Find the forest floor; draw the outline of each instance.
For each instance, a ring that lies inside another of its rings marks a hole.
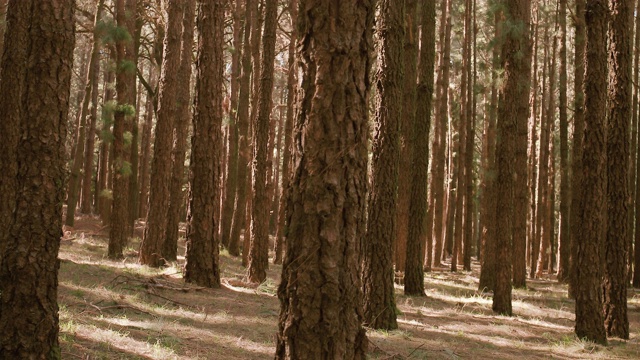
[[[182,257],[171,267],[153,269],[137,264],[138,241],[134,241],[126,248],[124,260],[112,261],[107,258],[107,231],[97,218],[85,217],[76,220],[76,227],[65,231],[60,250],[61,263],[59,280],[60,336],[63,359],[272,359],[274,354],[279,308],[276,292],[281,266],[269,264],[268,281],[256,287],[243,286],[244,270],[239,259],[224,253],[220,256],[223,287],[219,289],[205,289],[183,283],[181,272]],[[426,274],[426,297],[405,297],[401,286],[396,286],[399,330],[379,331],[368,329],[370,359],[474,359],[479,358],[502,359],[640,359],[640,292],[629,288],[630,341],[611,339],[608,346],[600,346],[578,340],[574,334],[574,302],[567,298],[566,286],[557,284],[553,279],[528,280],[528,289],[514,290],[513,317],[496,316],[491,312],[491,295],[477,292],[478,272],[477,264],[473,271],[452,273],[444,268]],[[141,236],[141,226],[136,226],[136,235]]]

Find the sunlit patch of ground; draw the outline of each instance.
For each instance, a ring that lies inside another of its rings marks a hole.
[[[268,281],[259,286],[247,286],[243,281],[245,271],[240,260],[224,252],[220,255],[223,289],[205,289],[183,283],[181,269],[184,258],[168,267],[153,269],[137,264],[138,239],[134,239],[125,250],[125,260],[113,261],[106,258],[107,232],[96,218],[84,217],[78,220],[75,229],[68,229],[62,242],[59,297],[62,352],[64,359],[273,359],[279,304],[275,295],[281,267],[270,264]],[[606,348],[577,340],[573,332],[574,302],[566,297],[566,287],[548,279],[528,281],[528,289],[514,289],[513,317],[495,316],[491,310],[491,294],[477,292],[478,266],[471,272],[452,273],[443,268],[426,275],[426,297],[405,297],[401,286],[396,285],[399,330],[390,331],[369,330],[369,358],[374,359],[550,359],[640,359],[640,292],[629,290],[630,341],[611,340]],[[139,223],[135,232],[139,237],[143,230]]]

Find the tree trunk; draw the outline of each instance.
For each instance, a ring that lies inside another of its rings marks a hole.
[[[578,229],[577,256],[575,260],[575,275],[576,323],[575,330],[578,337],[606,345],[606,335],[603,318],[603,303],[602,284],[604,252],[604,243],[602,239],[606,233],[605,206],[607,198],[606,125],[607,54],[606,50],[608,5],[605,0],[587,0],[585,16],[586,31],[585,82],[585,121],[582,184],[580,188],[583,202],[578,210],[579,225]]]
[[[173,142],[172,170],[170,192],[170,197],[165,238],[162,251],[163,257],[168,261],[177,261],[177,250],[178,244],[180,215],[184,202],[185,162],[190,115],[190,98],[192,66],[192,54],[195,11],[195,0],[187,0],[185,6],[182,22],[182,33],[181,58],[178,73],[176,96],[177,101],[176,118],[174,125],[175,134]]]
[[[424,295],[424,277],[423,264],[425,256],[425,241],[431,241],[425,237],[426,227],[426,214],[428,205],[427,188],[429,149],[429,133],[431,121],[432,102],[434,87],[435,39],[436,13],[434,0],[421,3],[422,29],[420,43],[420,60],[418,70],[419,77],[416,95],[416,116],[413,128],[414,144],[414,150],[412,154],[412,181],[409,217],[409,235],[407,240],[406,263],[404,289],[406,295]],[[431,247],[426,250],[431,251]]]
[[[475,125],[474,80],[472,76],[472,46],[474,27],[472,23],[472,14],[475,10],[474,4],[472,0],[467,0],[466,6],[465,25],[465,38],[466,56],[463,60],[463,64],[464,70],[467,74],[466,102],[465,110],[466,124],[466,149],[464,163],[465,161],[465,207],[463,255],[463,269],[466,271],[471,271],[471,251],[473,234],[474,218],[473,204],[474,186],[474,161]]]
[[[569,170],[568,147],[567,95],[567,54],[566,43],[567,39],[566,14],[566,4],[567,0],[559,0],[559,18],[560,36],[559,59],[560,63],[559,76],[559,108],[560,142],[560,228],[558,244],[558,249],[559,255],[557,278],[559,282],[564,282],[568,281],[570,251],[569,221],[570,201],[571,200]]]
[[[240,80],[240,88],[238,110],[238,119],[237,123],[239,135],[238,175],[237,180],[238,186],[236,196],[235,205],[229,242],[229,253],[233,256],[240,256],[239,242],[240,234],[245,225],[246,197],[246,185],[248,174],[251,152],[249,146],[249,110],[250,84],[252,69],[251,63],[250,40],[252,32],[252,28],[255,16],[252,2],[257,0],[247,0],[245,5],[246,15],[244,34],[244,50],[242,60],[242,74]]]
[[[181,47],[182,21],[185,10],[185,2],[178,0],[170,0],[167,4],[167,21],[163,48],[164,50],[158,97],[158,110],[154,146],[154,154],[151,166],[149,201],[149,206],[143,240],[140,249],[139,259],[142,264],[157,267],[165,263],[163,248],[166,238],[167,224],[170,195],[170,189],[172,169],[171,152],[173,140],[174,120],[177,115],[178,100],[177,98],[178,76],[180,65]]]
[[[496,276],[492,308],[494,312],[507,315],[512,315],[511,295],[512,286],[511,282],[512,272],[511,268],[514,219],[514,203],[517,186],[514,176],[517,169],[514,163],[518,137],[517,132],[521,127],[520,122],[527,122],[528,116],[528,94],[530,83],[530,60],[531,54],[529,46],[530,0],[514,0],[508,1],[504,9],[505,21],[521,28],[522,32],[507,32],[502,47],[502,55],[501,64],[504,71],[503,85],[500,89],[497,128],[498,133],[497,138],[496,161],[497,173],[496,186],[502,191],[497,199],[496,212]]]
[[[2,195],[0,209],[0,299],[0,359],[61,359],[61,354],[58,339],[59,323],[57,299],[58,273],[59,264],[58,253],[62,231],[62,205],[64,198],[65,158],[65,143],[74,47],[74,1],[60,0],[44,0],[32,1],[10,1],[8,8],[6,41],[0,73],[0,110],[1,156],[0,163],[0,188]]]
[[[443,249],[444,235],[443,229],[446,204],[445,201],[445,186],[444,182],[445,176],[446,140],[448,116],[448,98],[451,40],[451,14],[452,0],[445,0],[447,4],[443,4],[443,9],[441,19],[441,36],[440,36],[442,47],[440,64],[440,68],[438,72],[437,85],[438,92],[435,130],[432,157],[432,176],[430,180],[431,195],[430,202],[430,207],[433,207],[433,230],[432,234],[434,239],[433,267],[442,267],[441,261]]]
[[[629,250],[628,277],[627,281],[631,281],[634,287],[640,287],[640,267],[635,265],[635,261],[640,261],[636,256],[640,251],[640,240],[636,240],[640,237],[640,218],[636,215],[640,215],[640,201],[638,201],[640,181],[636,181],[639,178],[637,172],[639,168],[638,161],[640,158],[640,151],[637,150],[640,143],[638,136],[639,123],[638,106],[638,99],[640,91],[640,66],[634,66],[633,82],[634,90],[632,105],[632,137],[630,163],[630,183],[631,191],[629,215]],[[634,64],[640,64],[640,29],[640,2],[637,2],[635,10],[635,29]]]
[[[282,263],[282,254],[284,246],[285,228],[287,216],[286,211],[286,206],[289,188],[291,173],[291,151],[293,124],[293,117],[296,86],[295,57],[295,44],[297,40],[297,30],[295,25],[297,20],[297,7],[298,0],[290,0],[289,8],[292,25],[292,29],[288,51],[287,97],[287,110],[284,131],[284,152],[282,158],[282,192],[279,203],[278,212],[278,222],[276,232],[275,251],[274,264]]]
[[[8,0],[0,0],[0,66],[2,62],[2,56],[4,48],[4,38],[6,30],[6,20],[7,8]]]
[[[104,77],[104,87],[103,103],[101,111],[102,126],[101,128],[99,154],[99,164],[97,186],[96,207],[104,225],[109,224],[111,211],[112,199],[111,191],[112,187],[112,178],[111,159],[113,154],[112,143],[112,136],[111,127],[113,123],[113,107],[104,105],[113,100],[113,90],[114,72],[106,66]]]
[[[571,250],[568,293],[570,297],[575,298],[576,281],[575,270],[578,253],[578,235],[582,226],[579,215],[582,207],[582,191],[577,190],[582,188],[583,166],[583,145],[584,141],[585,117],[584,81],[585,75],[586,28],[585,27],[585,0],[576,0],[575,21],[575,57],[574,61],[575,65],[574,90],[574,122],[573,145],[572,168],[572,189],[576,189],[572,193],[571,207],[570,212],[570,227],[569,231],[570,239],[570,250]]]
[[[252,193],[251,246],[249,254],[248,281],[255,283],[263,283],[266,279],[266,270],[268,266],[269,231],[269,207],[270,203],[267,188],[267,178],[268,170],[267,159],[270,119],[272,104],[273,77],[275,62],[275,50],[277,19],[277,0],[266,0],[260,83],[258,92],[257,113],[253,132],[254,148]]]
[[[364,241],[362,270],[364,301],[364,323],[374,329],[396,329],[397,325],[395,308],[393,260],[393,241],[396,234],[396,220],[399,148],[399,120],[402,113],[403,84],[404,1],[383,0],[379,3],[380,11],[376,23],[379,42],[377,46],[378,56],[378,69],[375,76],[377,89],[376,96],[375,133],[372,146],[373,153],[370,190],[368,198],[368,220],[367,231]]]
[[[632,99],[631,80],[632,58],[632,32],[628,30],[633,28],[633,2],[616,0],[611,3],[612,16],[608,33],[609,47],[609,70],[607,144],[606,152],[607,168],[607,231],[604,258],[606,264],[603,283],[604,297],[604,322],[607,335],[629,340],[629,322],[627,312],[627,270],[626,266],[629,235],[628,227],[629,197],[629,136]]]
[[[152,153],[151,149],[152,137],[152,127],[154,115],[154,94],[148,93],[146,97],[145,110],[145,119],[141,139],[141,159],[139,164],[140,168],[139,173],[140,195],[139,208],[138,214],[147,214],[148,206],[149,187],[151,160]],[[148,73],[150,85],[153,89],[157,87],[157,74],[156,67],[151,63],[149,66],[149,71]]]
[[[394,242],[395,264],[395,271],[405,272],[406,263],[407,241],[409,229],[410,205],[412,178],[411,174],[413,146],[413,130],[415,119],[416,103],[418,41],[418,20],[417,0],[405,0],[405,37],[403,41],[404,82],[403,91],[403,104],[399,121],[399,137],[400,155],[398,165],[398,190],[396,209],[396,232]]]
[[[118,104],[114,113],[113,147],[112,145],[114,163],[113,168],[114,173],[113,188],[113,202],[110,220],[111,224],[109,234],[108,254],[110,258],[121,258],[128,238],[129,177],[131,173],[129,160],[132,146],[125,144],[125,133],[129,130],[134,110],[135,94],[135,58],[134,43],[131,37],[135,29],[136,7],[135,0],[116,0],[116,18],[118,26],[126,30],[130,36],[126,36],[116,43],[116,49],[118,69],[116,76],[116,88]]]
[[[287,248],[278,295],[281,305],[275,359],[366,359],[367,338],[362,323],[360,280],[357,272],[360,237],[364,235],[367,170],[367,102],[369,98],[369,53],[372,42],[370,30],[373,24],[374,8],[372,1],[333,1],[323,0],[316,6],[310,6],[309,0],[300,0],[298,27],[300,35],[298,59],[302,77],[297,117],[303,126],[296,126],[294,158],[292,162],[295,166],[289,199]],[[325,101],[330,98],[342,100]],[[335,38],[344,39],[336,43]],[[304,42],[310,46],[300,46]]]
[[[193,120],[193,128],[189,203],[187,233],[187,248],[185,270],[185,281],[207,287],[220,287],[219,254],[217,224],[214,215],[219,204],[220,192],[219,182],[220,174],[220,151],[223,141],[221,133],[222,119],[222,102],[224,26],[224,0],[198,0],[197,5],[198,52],[196,66],[196,85]]]
[[[233,15],[233,48],[231,52],[231,86],[229,120],[227,141],[228,145],[228,152],[226,173],[227,177],[223,206],[220,221],[221,221],[220,228],[221,244],[228,249],[235,201],[238,184],[237,178],[238,166],[238,146],[239,136],[237,123],[238,117],[238,98],[241,70],[242,38],[243,34],[242,19],[247,13],[242,14],[242,5],[243,1],[236,0]]]

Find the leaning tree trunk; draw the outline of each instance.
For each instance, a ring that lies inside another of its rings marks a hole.
[[[629,238],[628,223],[629,199],[629,138],[632,97],[631,80],[632,58],[631,52],[633,35],[630,30],[633,26],[633,2],[626,0],[616,0],[612,4],[612,16],[608,33],[609,47],[609,71],[607,143],[606,153],[607,170],[607,231],[604,257],[605,263],[603,287],[604,293],[604,321],[607,335],[629,340],[629,321],[627,313],[627,254]]]
[[[424,295],[424,276],[423,265],[425,254],[426,213],[428,205],[427,190],[428,164],[430,119],[432,108],[432,101],[434,86],[435,38],[435,22],[436,14],[434,1],[426,1],[421,8],[422,26],[420,53],[420,61],[418,71],[419,79],[417,87],[416,107],[416,116],[413,128],[413,133],[415,138],[414,145],[411,196],[409,212],[409,234],[407,242],[404,290],[406,295]]]
[[[293,163],[295,167],[288,204],[289,228],[286,244],[287,248],[278,295],[281,305],[275,359],[366,359],[367,340],[362,321],[360,282],[357,269],[360,237],[364,235],[364,212],[366,203],[368,114],[370,49],[374,7],[372,1],[345,0],[339,1],[320,0],[319,6],[312,7],[309,0],[300,0],[298,55],[299,67],[302,77],[297,117],[302,125],[296,127]]]
[[[376,25],[379,38],[378,49],[378,70],[375,76],[377,89],[376,98],[375,133],[372,148],[373,152],[371,186],[368,198],[368,217],[367,232],[363,242],[363,257],[362,270],[364,301],[364,322],[370,327],[377,329],[397,329],[395,308],[393,258],[393,240],[396,235],[396,209],[399,149],[399,119],[402,113],[403,81],[404,2],[384,0],[379,3],[380,10]]]
[[[575,260],[575,288],[576,320],[575,331],[578,337],[603,344],[607,343],[603,315],[603,301],[602,285],[604,250],[604,243],[602,239],[606,233],[605,206],[607,199],[606,119],[607,81],[607,54],[606,50],[608,5],[606,0],[587,0],[585,16],[586,25],[585,104],[585,122],[582,182],[582,203],[578,211],[579,224],[577,248],[577,256]]]
[[[58,253],[62,231],[62,203],[64,198],[65,158],[65,142],[74,46],[74,0],[10,1],[7,16],[8,26],[0,76],[0,131],[2,135],[0,167],[0,190],[2,194],[0,209],[0,302],[0,359],[61,359],[58,337],[59,325],[57,294],[59,261]]]
[[[187,233],[187,249],[184,278],[188,282],[207,287],[219,287],[220,283],[218,227],[214,215],[219,204],[220,194],[219,181],[221,170],[219,165],[222,142],[221,128],[222,124],[222,102],[224,26],[224,0],[198,0],[197,5],[198,52],[196,66],[197,70],[193,120],[193,135],[192,139],[190,188]]]

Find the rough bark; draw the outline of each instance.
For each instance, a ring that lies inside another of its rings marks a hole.
[[[4,38],[6,30],[6,20],[7,8],[8,0],[0,0],[0,65],[2,61],[2,56],[4,48]]]
[[[627,254],[629,238],[628,223],[629,199],[629,138],[632,98],[631,80],[632,58],[632,32],[628,31],[633,27],[633,1],[625,0],[611,0],[611,20],[608,33],[609,55],[608,117],[606,149],[607,173],[607,229],[604,258],[606,264],[603,283],[604,309],[604,321],[607,335],[625,339],[629,339],[629,322],[627,312]]]
[[[162,250],[163,257],[168,261],[175,261],[177,256],[180,216],[184,203],[185,163],[190,114],[190,99],[192,64],[192,52],[195,14],[195,0],[186,0],[182,23],[182,33],[181,58],[178,73],[176,95],[177,103],[172,155],[172,165],[169,207],[167,217],[166,233]]]
[[[640,214],[639,208],[640,204],[637,199],[640,193],[638,189],[640,182],[637,182],[638,176],[637,171],[639,167],[637,162],[640,157],[640,152],[637,148],[640,141],[638,141],[639,116],[638,111],[638,99],[640,91],[639,80],[640,82],[640,66],[634,66],[633,71],[633,86],[634,90],[632,104],[632,136],[630,160],[630,189],[631,195],[629,200],[630,204],[628,230],[629,228],[628,249],[629,253],[627,281],[632,281],[632,285],[637,288],[640,283],[640,277],[636,280],[635,272],[640,275],[640,268],[635,265],[636,254],[640,251],[640,247],[634,244],[640,244],[640,240],[634,240],[640,236],[640,230],[635,230],[640,228],[640,219],[635,215]],[[635,11],[635,33],[634,64],[640,63],[640,30],[640,11],[640,2],[637,1]],[[638,220],[638,225],[635,224]]]
[[[223,140],[221,132],[222,120],[222,102],[224,26],[224,0],[198,0],[197,18],[198,42],[196,69],[196,86],[194,106],[192,147],[190,169],[191,169],[187,234],[187,246],[185,270],[185,281],[208,287],[220,287],[219,254],[217,224],[214,216],[219,203],[220,193],[219,182],[221,170],[219,165],[221,149]]]
[[[171,152],[173,141],[174,122],[177,115],[178,99],[177,100],[178,75],[180,66],[181,48],[182,21],[185,9],[185,2],[178,0],[168,0],[167,5],[167,21],[163,49],[164,49],[161,74],[159,84],[157,120],[154,143],[154,154],[151,166],[151,170],[148,212],[146,216],[146,224],[143,240],[140,249],[139,259],[142,264],[157,267],[165,263],[163,248],[166,238],[167,223],[170,198],[170,189],[172,170]]]
[[[604,248],[603,238],[606,234],[605,206],[607,193],[606,124],[607,76],[607,54],[606,50],[608,5],[606,0],[587,0],[585,15],[586,32],[585,77],[584,91],[585,97],[585,122],[582,182],[581,180],[582,203],[578,210],[579,227],[577,233],[577,256],[575,260],[575,278],[576,320],[575,331],[578,337],[603,344],[607,343],[603,316],[603,294],[602,287]]]
[[[278,295],[281,305],[275,359],[366,359],[367,336],[361,324],[362,320],[360,282],[357,270],[360,237],[364,235],[364,213],[366,197],[367,168],[367,104],[369,92],[369,54],[372,42],[370,30],[373,22],[374,8],[372,1],[357,1],[301,0],[299,6],[298,28],[300,35],[298,42],[298,63],[301,75],[293,160],[294,168],[289,199],[287,248]]]
[[[471,271],[471,254],[474,220],[473,202],[474,188],[474,163],[475,123],[474,110],[475,106],[474,99],[474,80],[472,77],[472,66],[473,59],[472,46],[474,27],[472,23],[472,14],[475,10],[474,4],[472,0],[467,0],[465,7],[465,37],[464,41],[466,49],[466,55],[463,60],[463,69],[467,74],[467,81],[465,110],[466,144],[464,163],[465,163],[465,198],[463,246],[463,258],[462,256],[463,268],[466,271]]]
[[[248,280],[255,283],[261,283],[266,280],[266,270],[268,266],[269,231],[269,207],[270,203],[267,189],[268,159],[267,160],[270,120],[272,104],[273,75],[274,71],[277,18],[277,0],[266,0],[262,55],[260,81],[258,94],[257,111],[253,134],[254,154],[253,165],[251,233],[251,246],[249,254]]]
[[[397,329],[394,290],[393,253],[393,242],[396,235],[396,209],[398,177],[399,143],[399,122],[402,112],[403,80],[404,2],[384,0],[379,3],[380,11],[375,23],[378,36],[378,69],[375,77],[377,91],[376,96],[375,132],[372,146],[371,185],[368,197],[368,223],[363,245],[364,256],[362,267],[364,302],[364,322],[370,327],[377,329]]]
[[[416,116],[413,128],[414,146],[412,157],[412,179],[411,196],[409,212],[409,232],[407,241],[404,289],[406,295],[424,295],[424,273],[423,266],[425,251],[425,242],[430,240],[425,237],[428,200],[427,188],[429,149],[429,134],[431,122],[432,101],[434,88],[435,38],[436,14],[434,1],[427,1],[422,3],[421,10],[421,18],[422,29],[420,41],[420,58],[418,70],[418,81],[416,95]]]
[[[135,0],[116,0],[116,19],[118,26],[126,30],[126,35],[122,35],[116,42],[116,60],[118,65],[116,75],[116,88],[118,105],[114,113],[113,142],[112,146],[113,156],[113,198],[110,222],[108,254],[110,258],[122,258],[123,250],[129,236],[129,217],[128,213],[129,201],[129,178],[131,174],[130,163],[131,144],[126,144],[125,135],[131,128],[131,120],[135,99],[135,57],[134,42],[132,38],[135,28],[136,6]]]
[[[40,0],[36,1],[11,1],[8,6],[6,42],[2,58],[0,93],[0,128],[2,135],[0,169],[0,187],[3,193],[0,211],[0,307],[0,359],[61,359],[58,338],[58,315],[57,294],[59,261],[57,257],[62,233],[62,206],[64,195],[66,129],[73,61],[74,37],[74,14],[75,2],[71,0]]]
[[[530,84],[530,61],[531,53],[529,39],[530,14],[531,12],[529,0],[510,0],[505,4],[504,11],[505,20],[510,26],[505,28],[501,64],[504,71],[503,84],[500,90],[497,126],[498,133],[497,137],[496,160],[497,173],[496,186],[500,188],[501,192],[497,199],[496,210],[496,275],[492,310],[497,313],[508,315],[512,315],[511,295],[512,285],[511,252],[513,232],[513,217],[516,186],[516,168],[514,162],[519,122],[527,122],[528,116],[528,93]]]

